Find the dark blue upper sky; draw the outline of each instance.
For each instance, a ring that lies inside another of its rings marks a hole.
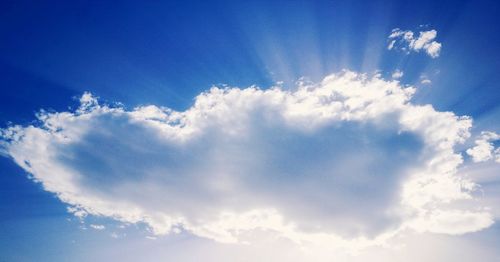
[[[76,105],[75,98],[87,90],[107,101],[124,103],[128,107],[144,104],[155,104],[182,110],[189,107],[196,95],[214,85],[226,85],[245,87],[255,84],[265,88],[283,80],[288,87],[302,76],[318,81],[325,75],[347,69],[370,73],[380,70],[387,78],[396,68],[405,72],[402,83],[418,85],[422,73],[432,79],[432,86],[422,86],[414,99],[420,103],[431,103],[438,109],[472,116],[478,120],[499,115],[500,87],[500,1],[326,1],[147,1],[141,4],[136,1],[10,1],[0,2],[0,128],[10,123],[25,124],[33,121],[35,113],[42,108],[60,111]],[[31,245],[44,243],[49,246],[65,240],[68,235],[83,234],[68,222],[65,207],[57,199],[26,178],[26,174],[7,159],[0,157],[0,247],[9,259],[14,253],[5,249],[17,247],[28,250]],[[439,41],[443,44],[441,55],[434,60],[422,53],[405,54],[387,50],[387,37],[393,28],[417,31],[422,28],[437,29]],[[32,254],[48,261],[58,255],[41,248],[32,250]],[[21,233],[13,229],[28,222],[30,232]],[[28,237],[27,234],[41,234],[50,231],[47,239]],[[35,217],[45,221],[29,224]],[[11,261],[29,261],[28,257]]]
[[[441,108],[474,115],[490,110],[498,99],[497,89],[500,55],[496,47],[500,41],[497,13],[500,5],[494,1],[265,1],[260,2],[234,1],[153,1],[139,5],[133,2],[80,1],[40,2],[4,1],[1,8],[0,25],[0,70],[2,91],[0,114],[0,122],[32,119],[32,113],[40,108],[65,108],[70,97],[89,91],[107,100],[120,101],[129,106],[147,103],[161,104],[176,108],[185,108],[191,103],[193,96],[215,84],[246,86],[254,84],[267,87],[275,81],[293,82],[303,75],[315,80],[345,68],[358,71],[391,70],[398,67],[406,73],[405,82],[416,82],[420,73],[432,74],[433,70],[440,70],[440,76],[435,79],[435,86],[426,100]],[[418,31],[420,24],[438,30],[438,38],[444,45],[440,59],[432,60],[421,54],[406,56],[396,52],[386,52],[387,36],[394,27]],[[450,85],[456,92],[449,93]]]

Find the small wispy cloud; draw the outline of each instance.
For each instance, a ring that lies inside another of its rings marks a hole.
[[[435,58],[439,56],[442,47],[441,43],[435,41],[437,34],[436,30],[423,31],[419,32],[418,38],[416,37],[414,32],[409,30],[402,30],[398,28],[394,28],[388,38],[389,40],[388,50],[398,49],[406,52],[410,54],[411,51],[418,52],[422,50],[426,52],[430,57]]]
[[[104,230],[105,228],[105,226],[104,225],[96,224],[90,224],[90,227],[96,230]]]
[[[403,71],[402,71],[398,69],[399,70],[395,70],[392,74],[392,78],[395,79],[400,79],[404,75]]]
[[[419,80],[420,84],[425,85],[430,85],[432,82],[427,73],[421,73],[419,77]]]

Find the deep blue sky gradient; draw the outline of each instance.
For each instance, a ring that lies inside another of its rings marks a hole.
[[[348,69],[370,73],[380,69],[387,78],[395,68],[404,71],[403,83],[417,85],[419,90],[414,100],[419,103],[432,103],[436,108],[473,116],[477,120],[499,117],[500,85],[500,1],[335,1],[150,1],[142,5],[134,1],[1,1],[0,9],[0,128],[12,123],[27,124],[34,120],[34,114],[41,108],[60,111],[77,106],[75,98],[88,90],[106,101],[123,103],[128,107],[146,104],[156,104],[180,110],[188,108],[196,95],[213,85],[248,86],[255,84],[265,88],[284,80],[286,89],[303,76],[316,81],[328,74]],[[71,243],[72,239],[101,239],[105,237],[101,232],[82,231],[56,198],[28,179],[26,174],[8,159],[0,157],[0,261],[62,261],[70,261],[53,247],[67,248],[66,255],[82,250]],[[437,40],[443,44],[440,57],[433,59],[422,53],[406,54],[387,50],[387,37],[395,27],[416,31],[434,29],[438,31]],[[426,74],[433,82],[430,86],[419,85],[420,74]],[[498,130],[498,124],[482,124]]]

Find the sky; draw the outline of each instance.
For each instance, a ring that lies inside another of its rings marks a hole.
[[[500,33],[499,2],[489,1],[328,1],[123,1],[1,1],[0,12],[0,261],[298,261],[500,261],[500,91]]]

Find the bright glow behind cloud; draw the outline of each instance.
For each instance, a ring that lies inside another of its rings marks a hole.
[[[194,234],[224,242],[251,241],[261,237],[280,236],[301,245],[310,244],[355,249],[381,243],[403,230],[455,234],[477,231],[493,224],[491,215],[480,207],[471,208],[463,204],[471,199],[475,184],[457,174],[457,167],[462,164],[462,156],[454,151],[454,146],[468,138],[472,120],[446,112],[438,112],[429,105],[420,106],[409,103],[415,88],[401,86],[398,81],[390,81],[353,72],[344,72],[327,77],[319,84],[299,85],[296,90],[245,88],[213,88],[197,97],[193,106],[183,113],[151,105],[128,111],[123,108],[100,105],[95,97],[87,93],[82,96],[80,108],[76,112],[40,113],[40,126],[16,126],[3,130],[4,151],[48,190],[70,205],[77,215],[90,214],[110,217],[129,223],[145,222],[157,234],[164,234],[178,227]]]

